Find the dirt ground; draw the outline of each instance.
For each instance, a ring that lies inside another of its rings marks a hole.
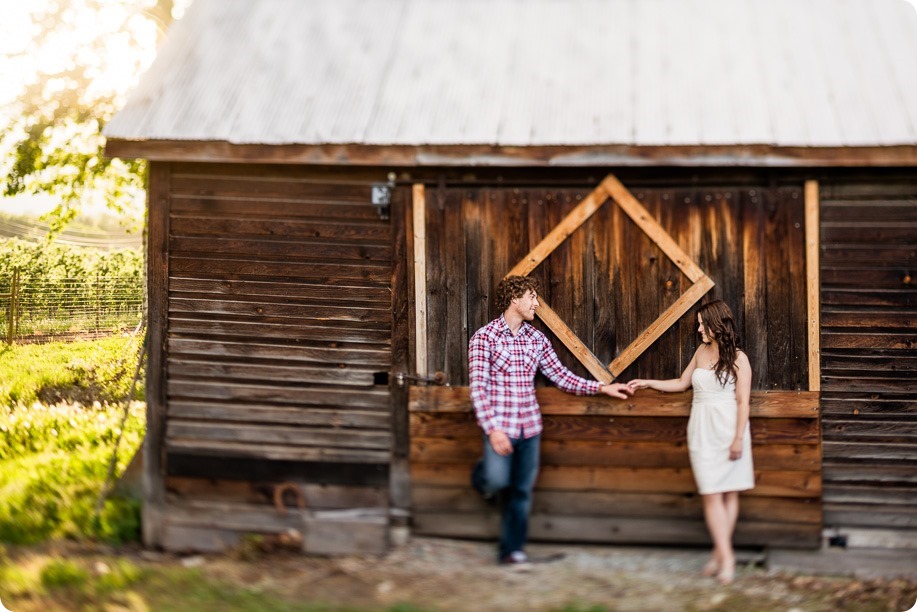
[[[917,568],[901,568],[908,577],[863,579],[839,576],[818,576],[769,570],[761,565],[763,554],[744,552],[735,583],[726,587],[699,574],[708,552],[698,549],[562,545],[529,545],[529,554],[543,557],[563,552],[564,558],[548,563],[540,563],[525,572],[495,565],[493,543],[424,538],[415,538],[384,556],[309,557],[293,552],[244,547],[226,554],[183,557],[134,549],[89,549],[76,545],[54,552],[91,567],[119,555],[144,568],[191,568],[217,583],[237,585],[251,592],[270,594],[271,602],[284,601],[296,609],[414,611],[425,610],[487,611],[554,610],[577,612],[609,610],[648,610],[835,611],[910,611],[917,600]],[[256,603],[245,606],[220,605],[218,609],[260,609]],[[49,609],[35,600],[33,605],[12,610]]]
[[[416,538],[383,557],[347,557],[333,559],[274,554],[244,563],[236,555],[202,558],[207,573],[296,597],[308,593],[307,598],[362,609],[387,609],[408,603],[415,609],[480,611],[485,610],[772,610],[793,611],[836,610],[910,610],[917,600],[917,568],[905,568],[907,578],[863,579],[772,572],[758,565],[764,556],[746,553],[735,582],[727,587],[699,574],[708,556],[705,550],[634,547],[529,545],[530,555],[544,557],[564,552],[562,560],[534,565],[527,573],[494,564],[494,544],[429,538]]]

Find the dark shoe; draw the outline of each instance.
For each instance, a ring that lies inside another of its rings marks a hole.
[[[530,569],[532,565],[526,553],[522,551],[515,551],[502,557],[500,561],[500,564],[516,571],[526,571]]]

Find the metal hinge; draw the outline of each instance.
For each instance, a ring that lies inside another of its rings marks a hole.
[[[430,383],[438,385],[444,385],[446,382],[446,374],[441,371],[437,371],[431,376],[415,375],[404,372],[399,372],[395,374],[396,381],[399,387],[403,387],[406,381],[412,381]],[[447,383],[446,386],[450,386]]]

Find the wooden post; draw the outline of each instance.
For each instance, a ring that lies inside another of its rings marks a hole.
[[[819,265],[819,186],[816,180],[807,180],[804,187],[807,293],[808,327],[808,353],[809,391],[820,391],[820,288]]]
[[[413,253],[415,296],[415,350],[416,372],[417,376],[427,376],[427,328],[426,315],[427,311],[426,290],[426,269],[425,208],[425,188],[423,184],[414,184],[412,192],[413,196],[413,227],[414,249]]]
[[[149,173],[148,202],[148,296],[149,307],[147,377],[146,391],[147,409],[147,427],[143,447],[143,479],[144,501],[142,509],[142,529],[143,543],[148,547],[160,547],[163,541],[163,524],[166,514],[165,485],[165,439],[167,404],[166,388],[168,379],[166,370],[167,350],[169,242],[170,182],[171,169],[168,163],[151,162]]]

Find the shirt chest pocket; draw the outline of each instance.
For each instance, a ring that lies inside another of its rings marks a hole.
[[[498,371],[503,372],[515,371],[517,373],[526,373],[533,374],[537,366],[541,353],[536,349],[532,348],[528,348],[521,354],[515,354],[511,349],[502,349],[498,350],[494,353],[493,368]]]

